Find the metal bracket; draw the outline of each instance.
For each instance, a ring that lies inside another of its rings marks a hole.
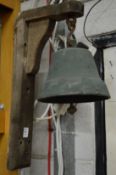
[[[84,7],[82,3],[78,1],[74,0],[65,2],[55,5],[50,5],[32,10],[27,11],[22,13],[18,18],[16,22],[15,29],[14,45],[15,49],[14,56],[13,84],[12,103],[10,129],[10,140],[9,144],[8,163],[8,170],[12,170],[25,167],[30,166],[31,158],[32,133],[33,125],[33,117],[34,95],[34,85],[35,75],[39,69],[41,58],[41,54],[44,46],[46,42],[51,35],[53,31],[56,21],[63,20],[70,17],[79,17],[83,16],[83,11]]]

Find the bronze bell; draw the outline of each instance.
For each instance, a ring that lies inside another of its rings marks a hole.
[[[41,94],[40,93],[39,101],[47,103],[74,103],[87,102],[91,102],[103,100],[110,98],[110,96],[106,86],[99,76],[96,65],[94,61],[94,59],[92,55],[87,49],[79,48],[68,48],[57,51],[53,54],[53,58],[52,61],[46,82],[43,90]]]

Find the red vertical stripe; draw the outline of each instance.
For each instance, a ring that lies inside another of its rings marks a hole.
[[[48,175],[51,175],[51,154],[52,142],[52,138],[51,125],[51,120],[52,119],[48,120]],[[51,109],[49,109],[48,116],[52,115],[51,114]]]

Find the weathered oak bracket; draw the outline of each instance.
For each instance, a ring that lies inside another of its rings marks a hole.
[[[56,21],[64,20],[69,17],[79,17],[83,16],[83,5],[80,1],[72,0],[74,1],[69,1],[59,4],[55,5],[51,5],[24,12],[19,16],[16,22],[15,29],[14,44],[15,48],[14,53],[13,88],[12,99],[12,103],[10,129],[10,140],[9,144],[8,163],[8,169],[12,170],[25,167],[30,166],[31,158],[31,147],[32,139],[33,117],[34,91],[34,85],[35,75],[39,69],[41,58],[41,54],[44,46],[46,42],[51,35],[53,31]]]

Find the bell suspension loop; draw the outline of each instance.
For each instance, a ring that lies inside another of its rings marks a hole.
[[[67,36],[67,47],[75,47],[77,44],[76,38],[74,34],[75,28],[76,30],[76,25],[77,21],[75,17],[73,18],[68,18],[66,21],[66,22],[69,32]]]

